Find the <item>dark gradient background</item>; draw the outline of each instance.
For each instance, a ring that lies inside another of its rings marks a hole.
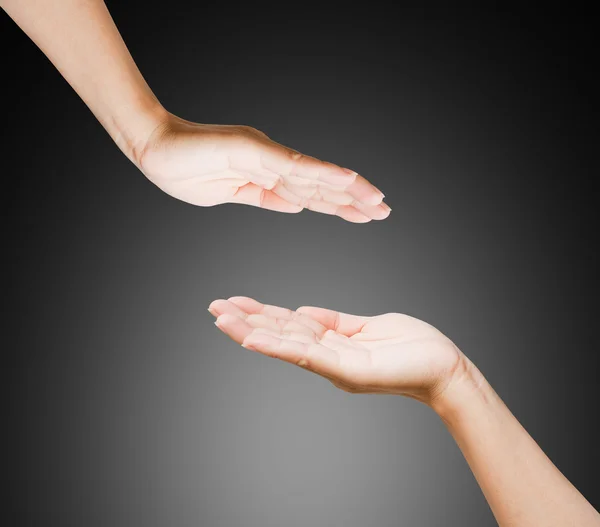
[[[440,420],[424,405],[397,397],[348,395],[303,370],[244,351],[216,330],[206,308],[212,299],[242,294],[287,307],[312,304],[364,315],[398,310],[423,319],[447,333],[479,367],[547,454],[596,507],[600,506],[598,486],[597,233],[598,126],[593,111],[594,37],[591,14],[502,12],[490,13],[403,10],[396,15],[373,6],[334,12],[286,3],[276,12],[173,2],[111,1],[108,5],[146,79],[169,110],[193,121],[253,125],[284,144],[361,172],[385,192],[393,213],[385,222],[357,225],[307,212],[290,216],[232,204],[203,210],[177,201],[160,192],[129,163],[50,63],[3,13],[0,20],[5,52],[2,139],[7,309],[4,319],[9,399],[10,525],[189,527],[494,525],[493,517],[464,460]]]

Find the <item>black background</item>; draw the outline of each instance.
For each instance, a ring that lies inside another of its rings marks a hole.
[[[435,416],[415,402],[375,396],[347,396],[301,371],[245,353],[214,330],[204,308],[215,298],[243,294],[290,307],[309,303],[364,314],[399,310],[425,319],[447,333],[480,368],[551,459],[597,508],[600,502],[595,476],[598,469],[597,204],[598,130],[593,79],[598,67],[590,12],[467,11],[401,9],[395,13],[372,4],[334,10],[285,3],[275,10],[247,7],[131,1],[107,3],[143,75],[167,109],[191,121],[253,125],[286,145],[359,171],[384,191],[394,212],[386,222],[359,226],[306,212],[288,216],[232,205],[200,210],[161,194],[128,162],[53,66],[6,15],[0,16],[0,33],[4,42],[2,160],[6,273],[5,350],[10,409],[12,525],[488,525],[494,521],[460,454]]]

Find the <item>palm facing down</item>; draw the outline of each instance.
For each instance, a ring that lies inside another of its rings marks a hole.
[[[295,311],[262,304],[247,297],[233,297],[228,300],[215,300],[208,309],[217,318],[216,325],[235,341],[247,348],[300,366],[327,378],[336,386],[349,392],[402,394],[429,403],[444,390],[463,358],[462,354],[450,340],[432,326],[410,316],[393,313],[370,317],[355,316],[315,307],[302,307]]]
[[[157,128],[136,157],[136,163],[148,178],[165,192],[179,199],[196,205],[211,206],[223,203],[241,203],[287,213],[295,213],[305,208],[318,212],[337,215],[348,221],[360,223],[387,218],[391,209],[382,202],[383,194],[366,180],[352,171],[306,156],[272,141],[263,133],[250,127],[197,124],[169,115],[165,122]]]

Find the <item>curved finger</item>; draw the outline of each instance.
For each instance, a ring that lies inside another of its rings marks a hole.
[[[248,314],[255,313],[260,313],[263,308],[264,308],[264,304],[252,298],[243,296],[233,296],[228,299],[229,302],[233,303]]]
[[[241,175],[248,181],[258,186],[267,190],[271,189],[276,185],[280,178],[279,176],[269,171],[259,168],[248,171],[239,169],[235,170]]]
[[[228,299],[228,300],[236,305],[247,313],[250,314],[264,314],[273,317],[279,318],[292,319],[292,311],[286,308],[264,304],[252,298],[240,296],[235,296]]]
[[[313,157],[304,155],[294,150],[273,142],[268,152],[261,157],[264,167],[278,174],[285,176],[296,176],[307,180],[320,181],[334,185],[347,186],[351,184],[355,179],[356,173],[333,164],[319,160]]]
[[[316,344],[317,340],[314,334],[310,333],[293,331],[289,331],[283,328],[272,329],[261,327],[253,329],[252,335],[258,335],[262,334],[269,335],[279,338],[307,344]]]
[[[281,179],[280,175],[267,169],[263,168],[259,166],[255,168],[251,172],[253,176],[259,180],[264,182],[264,187],[269,190],[273,189],[276,185]]]
[[[302,207],[287,201],[276,194],[272,190],[267,190],[253,183],[249,183],[240,187],[228,201],[231,203],[240,203],[285,213],[296,213],[301,211]]]
[[[228,299],[228,302],[232,303],[249,315],[254,314],[260,314],[275,318],[295,321],[307,327],[318,336],[321,336],[327,329],[317,321],[310,317],[297,311],[293,311],[282,307],[264,304],[252,298],[241,296],[236,296]]]
[[[284,339],[271,335],[263,333],[251,333],[244,341],[242,345],[246,348],[302,367],[329,378],[338,376],[340,372],[339,367],[339,360],[337,353],[317,344],[309,344],[288,339]]]
[[[385,196],[381,191],[360,175],[357,175],[354,181],[350,185],[346,187],[345,191],[355,198],[353,199],[368,205],[376,205],[380,204]]]
[[[355,201],[354,197],[345,191],[333,190],[327,188],[323,188],[319,187],[319,194],[322,200],[331,203],[339,205],[352,205]]]
[[[373,219],[366,215],[354,207],[352,206],[339,206],[336,211],[336,215],[347,221],[355,223],[365,223],[369,222]]]
[[[253,328],[246,323],[243,319],[229,314],[223,314],[218,317],[215,323],[216,326],[233,340],[239,344],[242,344],[245,338],[252,332]]]
[[[223,314],[229,314],[241,318],[245,319],[247,317],[247,313],[243,310],[233,303],[227,300],[221,299],[214,300],[209,306],[208,310],[213,316],[218,317]]]
[[[305,205],[306,209],[316,212],[331,215],[336,215],[347,221],[354,223],[367,223],[373,219],[364,214],[357,209],[351,206],[342,206],[329,203],[325,201],[313,200],[309,200]]]
[[[383,202],[378,205],[366,205],[356,201],[352,204],[358,211],[367,216],[373,219],[378,220],[382,220],[388,217],[391,212],[391,208],[387,204]]]
[[[280,334],[288,333],[292,332],[305,334],[313,337],[313,339],[316,337],[315,332],[307,326],[293,320],[271,317],[261,314],[252,314],[247,316],[246,321],[251,327],[267,329],[274,331]]]
[[[323,325],[326,329],[335,331],[346,336],[351,336],[360,332],[368,321],[369,317],[365,317],[347,314],[323,308],[310,306],[299,307],[297,311],[308,316]]]
[[[294,192],[292,189],[281,180],[273,187],[272,191],[281,198],[286,201],[293,204],[298,206],[303,207],[307,200],[307,198],[299,193]]]

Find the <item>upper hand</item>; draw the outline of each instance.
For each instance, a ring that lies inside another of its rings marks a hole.
[[[366,180],[354,172],[301,154],[271,140],[263,133],[250,127],[242,126],[208,125],[193,123],[169,114],[134,156],[134,161],[149,179],[171,196],[196,205],[211,206],[223,203],[241,203],[288,213],[300,212],[303,208],[327,214],[335,214],[348,221],[360,223],[387,218],[391,210],[382,200],[384,195]]]
[[[215,300],[208,309],[217,318],[216,325],[231,338],[246,348],[295,364],[321,375],[343,390],[358,393],[382,393],[407,395],[429,404],[444,391],[457,369],[466,359],[450,340],[429,324],[406,315],[392,313],[370,317],[350,315],[316,307],[301,307],[295,311],[262,304],[247,297],[233,297],[228,300]]]

